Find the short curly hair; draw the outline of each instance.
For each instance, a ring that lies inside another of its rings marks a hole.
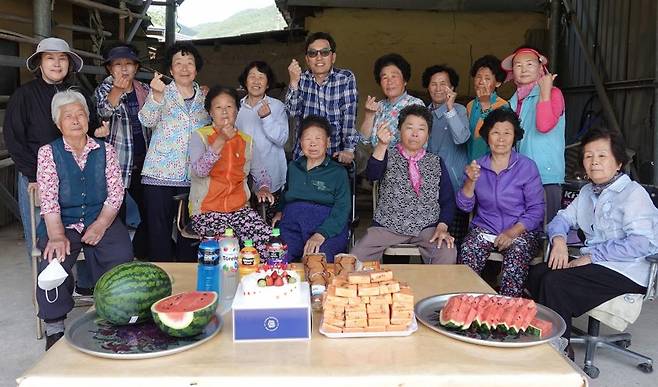
[[[317,115],[308,115],[302,119],[301,124],[300,122],[299,138],[301,138],[303,134],[308,128],[313,127],[319,127],[324,130],[328,138],[331,138],[332,132],[332,128],[329,122],[325,117]]]
[[[183,55],[188,55],[190,54],[194,56],[195,62],[196,72],[200,72],[203,66],[203,59],[201,55],[194,45],[188,42],[175,42],[172,46],[168,48],[165,54],[165,65],[166,71],[172,70],[171,69],[173,58],[179,52]]]
[[[244,68],[242,72],[238,78],[239,83],[242,87],[246,89],[246,80],[250,71],[255,68],[260,72],[266,75],[267,79],[267,86],[266,91],[269,91],[276,82],[275,75],[272,69],[266,62],[262,61],[252,61]]]
[[[413,104],[405,107],[401,110],[399,115],[398,122],[398,128],[402,128],[402,125],[408,116],[415,116],[423,118],[426,122],[428,126],[428,132],[431,132],[433,120],[432,115],[428,108],[422,105],[417,104]]]
[[[411,67],[408,61],[403,57],[399,54],[395,53],[391,53],[380,57],[375,61],[373,74],[377,83],[379,84],[381,80],[380,74],[383,68],[390,65],[396,66],[401,72],[406,83],[410,80],[411,76]]]
[[[500,59],[493,55],[485,55],[485,56],[478,58],[473,64],[470,70],[471,77],[475,77],[480,68],[488,68],[493,74],[496,80],[501,83],[505,81],[506,76],[506,72],[502,68]]]
[[[238,111],[240,107],[240,102],[239,97],[237,91],[233,88],[225,86],[220,85],[216,85],[210,88],[205,98],[204,105],[205,110],[210,113],[212,106],[212,101],[218,96],[223,94],[232,97],[235,101],[236,107],[236,111]]]
[[[514,142],[520,141],[523,137],[524,131],[521,127],[520,121],[516,113],[507,107],[501,107],[490,112],[484,120],[483,124],[480,130],[480,134],[487,144],[489,146],[488,140],[490,132],[497,122],[509,122],[514,127]]]
[[[431,79],[435,74],[443,72],[447,73],[451,84],[453,88],[457,89],[459,82],[459,76],[456,71],[452,68],[444,64],[439,65],[434,65],[429,67],[425,69],[422,75],[422,84],[423,88],[428,88],[430,83]]]

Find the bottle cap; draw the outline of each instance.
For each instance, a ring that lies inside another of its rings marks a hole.
[[[233,229],[231,228],[226,228],[224,234],[224,236],[231,237],[235,236],[234,235]]]
[[[276,237],[280,236],[280,229],[278,228],[273,228],[272,231],[272,235]]]
[[[245,240],[244,242],[244,246],[247,247],[253,247],[253,241],[251,240]]]

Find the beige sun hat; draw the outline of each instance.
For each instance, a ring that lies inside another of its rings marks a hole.
[[[77,54],[73,52],[67,42],[59,38],[49,37],[51,38],[45,38],[39,42],[35,53],[26,59],[26,66],[30,72],[34,72],[38,69],[40,54],[44,52],[62,52],[67,54],[74,64],[73,69],[74,72],[79,72],[82,68],[84,63],[81,57]]]

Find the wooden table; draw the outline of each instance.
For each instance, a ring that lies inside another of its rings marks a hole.
[[[512,349],[487,347],[460,342],[433,331],[420,324],[419,330],[409,337],[341,339],[329,339],[318,333],[319,313],[314,313],[313,340],[302,342],[236,343],[232,342],[232,325],[229,313],[224,315],[225,324],[220,334],[201,346],[172,356],[143,360],[113,360],[98,358],[79,352],[62,339],[33,367],[17,380],[20,387],[39,386],[87,387],[116,386],[236,386],[243,385],[268,386],[423,386],[587,386],[586,378],[548,344],[527,348]],[[491,288],[468,267],[460,265],[389,265],[396,278],[409,283],[415,291],[418,300],[436,294],[465,291],[492,292]],[[196,264],[161,264],[174,278],[174,292],[194,289]]]

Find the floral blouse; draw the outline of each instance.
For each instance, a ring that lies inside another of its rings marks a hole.
[[[382,123],[387,122],[390,130],[393,136],[389,145],[389,149],[392,149],[398,143],[399,139],[398,123],[400,111],[407,106],[417,104],[423,106],[425,106],[424,102],[420,99],[412,96],[405,92],[394,102],[390,102],[387,98],[379,102],[379,107],[376,113],[372,130],[371,131],[370,142],[374,147],[378,142],[377,129]]]

